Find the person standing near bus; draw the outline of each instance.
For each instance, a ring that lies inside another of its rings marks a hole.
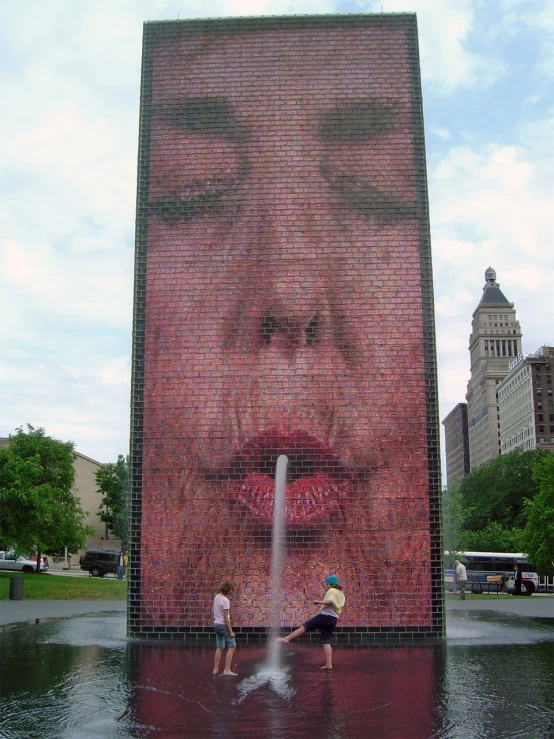
[[[518,565],[515,565],[515,570],[514,587],[512,593],[514,595],[522,595],[522,591],[523,575],[521,570]]]
[[[458,587],[460,594],[460,600],[465,600],[465,586],[467,582],[467,576],[466,567],[457,559],[454,564],[455,564],[455,577]]]

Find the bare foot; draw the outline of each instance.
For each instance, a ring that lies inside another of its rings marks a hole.
[[[325,665],[321,667],[320,668],[320,669],[325,670],[331,670],[333,669],[332,666],[329,666]]]
[[[238,676],[238,673],[235,673],[231,671],[227,672],[228,671],[224,671],[225,672],[221,673],[222,675],[223,676]]]
[[[218,675],[219,674],[218,671],[214,670],[212,674],[214,675]]]

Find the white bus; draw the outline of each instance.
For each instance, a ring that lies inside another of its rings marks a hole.
[[[514,581],[516,564],[523,574],[522,595],[530,595],[539,590],[539,578],[533,567],[528,561],[527,555],[522,553],[472,552],[462,552],[452,555],[445,551],[445,586],[448,591],[455,588],[453,561],[458,558],[466,567],[468,582],[467,588],[472,592],[490,592],[492,583],[499,581],[502,574],[507,574],[507,590],[512,590]]]

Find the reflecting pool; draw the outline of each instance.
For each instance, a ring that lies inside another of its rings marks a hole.
[[[398,739],[471,739],[513,737],[545,739],[554,736],[554,626],[552,620],[516,618],[496,613],[462,612],[448,617],[448,638],[446,644],[410,647],[335,648],[333,673],[321,672],[322,649],[297,642],[283,648],[283,669],[276,674],[264,669],[265,651],[262,647],[237,648],[234,664],[239,678],[212,677],[213,650],[189,649],[179,646],[126,640],[124,614],[103,614],[17,627],[0,635],[2,662],[0,709],[0,738],[78,739],[150,737],[155,738],[253,737],[267,739],[368,737]]]

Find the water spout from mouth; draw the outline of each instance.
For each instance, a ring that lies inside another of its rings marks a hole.
[[[277,458],[275,480],[275,494],[273,510],[272,549],[272,556],[270,576],[271,591],[270,602],[270,619],[268,656],[268,670],[273,671],[279,671],[281,667],[280,662],[280,644],[275,640],[279,637],[282,597],[282,576],[285,540],[284,539],[286,500],[286,491],[288,456],[281,455]]]

